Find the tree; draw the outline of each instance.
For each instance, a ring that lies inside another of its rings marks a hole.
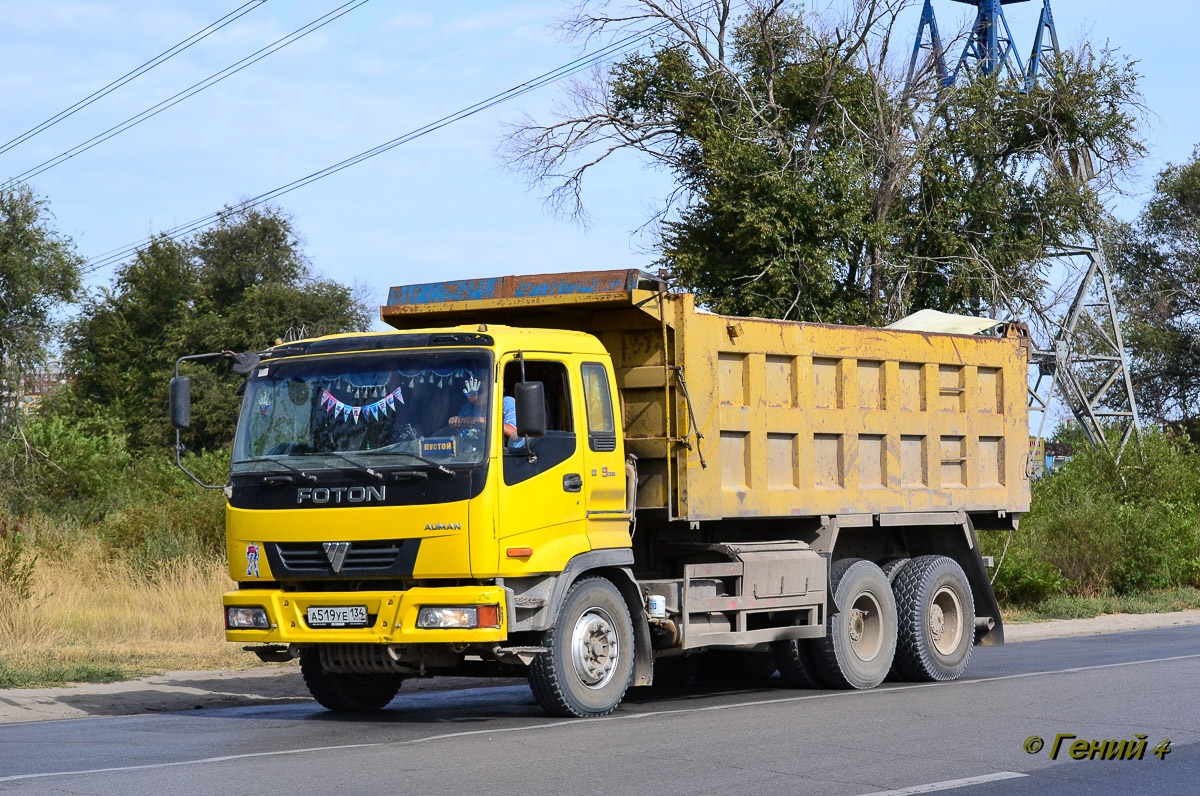
[[[1146,418],[1159,423],[1181,422],[1200,440],[1200,423],[1200,145],[1185,164],[1169,164],[1157,177],[1154,193],[1136,223],[1118,228],[1119,250],[1113,258],[1120,278],[1121,305],[1126,317],[1125,334],[1132,356],[1131,368],[1140,409]]]
[[[216,225],[184,241],[157,236],[129,262],[119,268],[113,286],[88,300],[68,329],[66,358],[75,377],[68,390],[53,403],[52,411],[85,419],[102,415],[116,418],[134,450],[165,446],[172,437],[166,418],[167,386],[176,359],[182,355],[227,350],[261,350],[281,337],[287,339],[366,329],[370,320],[365,306],[346,285],[313,276],[288,218],[275,208],[228,209]],[[192,368],[194,400],[193,427],[187,436],[190,447],[216,449],[230,443],[240,401],[234,392],[240,379],[223,366]]]
[[[55,329],[55,308],[74,299],[79,289],[82,259],[76,254],[72,241],[54,228],[47,202],[36,196],[27,185],[0,186],[0,422],[11,429],[16,405],[10,398],[22,392],[23,378],[45,362]]]
[[[1137,125],[1140,104],[1134,67],[1109,50],[1066,52],[1037,90],[1026,92],[998,77],[966,80],[944,89],[930,64],[910,83],[889,48],[903,0],[852,0],[843,19],[807,13],[780,0],[756,1],[737,19],[728,0],[697,5],[681,0],[582,1],[565,29],[587,40],[659,22],[652,46],[572,86],[555,119],[545,124],[525,118],[506,140],[507,161],[548,192],[550,205],[581,217],[584,175],[617,152],[632,151],[673,175],[676,187],[655,218],[659,264],[668,276],[719,312],[842,323],[886,323],[919,307],[975,312],[1016,300],[1039,303],[1046,251],[1072,242],[1099,217],[1101,193],[1080,185],[1065,164],[1071,152],[1089,150],[1105,165],[1110,189],[1143,152]]]

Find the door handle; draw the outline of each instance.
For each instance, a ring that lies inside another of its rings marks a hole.
[[[571,473],[563,476],[563,489],[568,492],[580,492],[583,484],[582,478],[579,474]]]

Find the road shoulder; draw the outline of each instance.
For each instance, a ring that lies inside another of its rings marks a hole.
[[[161,712],[303,702],[310,699],[296,664],[264,669],[209,671],[180,671],[109,684],[89,684],[37,689],[0,689],[0,724],[104,716],[132,715]],[[1112,615],[1091,618],[1005,625],[1005,638],[1009,643],[1078,636],[1097,635],[1200,624],[1200,609],[1162,614]],[[475,678],[446,677],[406,681],[401,694],[507,685],[522,682],[515,679],[492,680]]]

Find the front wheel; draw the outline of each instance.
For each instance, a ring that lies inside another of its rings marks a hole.
[[[539,704],[550,715],[568,717],[595,717],[611,713],[621,702],[632,677],[634,650],[633,630],[628,608],[618,589],[609,581],[601,577],[588,577],[577,581],[568,592],[556,625],[543,634],[542,645],[549,649],[534,658],[529,667],[530,686]]]
[[[401,685],[402,679],[399,675],[381,674],[357,674],[328,672],[322,667],[318,650],[312,647],[304,651],[300,658],[300,668],[306,686],[315,700],[328,710],[354,712],[370,712],[380,710],[394,699]]]

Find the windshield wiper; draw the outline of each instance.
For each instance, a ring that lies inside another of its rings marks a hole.
[[[335,457],[344,461],[380,480],[384,478],[383,474],[361,463],[355,461],[341,454],[334,451],[326,451],[321,454],[316,455],[327,455]]]
[[[359,452],[363,455],[403,455],[419,461],[447,475],[454,475],[454,471],[435,461],[408,451],[386,450],[371,450]]]
[[[291,466],[272,456],[261,456],[235,462],[235,464],[266,462],[270,462],[278,465],[289,471],[297,474],[301,477],[311,482],[315,482],[318,480],[316,476]]]

